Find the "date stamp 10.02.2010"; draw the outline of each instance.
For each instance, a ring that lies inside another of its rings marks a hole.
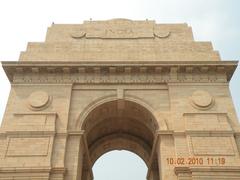
[[[188,165],[197,166],[201,165],[206,166],[218,166],[225,165],[226,163],[226,159],[223,157],[168,157],[167,159],[166,157],[167,164],[172,165]]]

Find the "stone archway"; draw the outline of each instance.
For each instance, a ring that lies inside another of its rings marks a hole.
[[[96,160],[105,153],[114,150],[127,150],[133,152],[143,159],[147,166],[149,170],[152,168],[151,163],[152,154],[154,143],[155,134],[158,129],[158,123],[157,121],[149,110],[141,105],[135,102],[127,100],[113,100],[101,104],[96,107],[89,112],[82,124],[81,131],[84,131],[89,157],[91,159],[91,163],[87,171],[83,171],[82,176],[87,176],[83,173],[87,173],[91,172],[91,169]],[[155,170],[154,177],[159,177],[158,170]],[[83,162],[83,164],[87,164],[87,162]],[[150,174],[148,178],[150,180]]]
[[[0,131],[0,179],[86,180],[94,179],[91,173],[93,162],[103,153],[113,149],[127,149],[136,153],[148,164],[148,180],[219,179],[240,179],[240,128],[228,88],[229,82],[238,63],[234,61],[222,61],[217,51],[213,49],[210,42],[198,42],[194,41],[191,28],[186,24],[158,24],[153,21],[136,21],[120,19],[106,21],[87,21],[82,24],[54,24],[48,29],[46,41],[42,43],[37,42],[29,43],[26,51],[21,53],[20,61],[10,62],[1,62],[12,86]],[[224,159],[224,164],[214,164],[208,161],[209,156],[213,160],[217,157]],[[205,160],[203,164],[192,163],[192,158]]]

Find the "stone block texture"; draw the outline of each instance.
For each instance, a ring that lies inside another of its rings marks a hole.
[[[26,51],[21,52],[19,61],[12,62],[4,61],[2,65],[11,84],[11,90],[0,130],[0,180],[21,180],[25,179],[42,180],[90,180],[94,179],[92,168],[96,160],[103,154],[112,150],[128,150],[137,154],[144,160],[148,168],[147,180],[203,180],[240,179],[240,128],[229,90],[229,82],[237,65],[237,61],[222,61],[217,51],[213,50],[211,42],[198,42],[194,41],[191,28],[186,24],[157,24],[153,21],[134,21],[126,19],[113,19],[104,21],[86,21],[82,24],[54,24],[48,28],[45,42],[29,42]]]

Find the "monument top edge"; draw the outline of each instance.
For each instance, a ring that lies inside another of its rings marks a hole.
[[[52,24],[47,31],[45,42],[39,43],[35,42],[29,43],[25,52],[21,52],[19,60],[22,61],[40,61],[44,60],[55,61],[78,61],[93,60],[135,61],[148,60],[167,61],[198,61],[202,60],[207,61],[219,61],[220,57],[218,52],[214,50],[210,42],[195,42],[193,37],[192,28],[185,23],[177,24],[158,24],[153,20],[133,20],[121,18],[115,18],[117,19],[103,20],[91,20],[85,21],[81,24]]]
[[[98,20],[94,20],[90,18],[89,20],[85,20],[81,22],[77,23],[54,23],[54,21],[51,25],[51,26],[60,25],[67,25],[65,26],[72,25],[82,25],[90,23],[130,23],[128,24],[134,23],[151,24],[168,25],[183,25],[188,26],[188,24],[184,22],[167,23],[160,23],[155,20],[149,19],[139,19],[135,20],[124,18],[116,18],[101,20],[103,19]]]
[[[192,41],[193,37],[191,29],[186,23],[170,24],[158,24],[153,20],[133,20],[121,18],[114,18],[116,19],[104,20],[91,20],[83,21],[83,23],[73,24],[58,24],[52,23],[48,30],[46,38],[46,42],[58,42],[69,41],[87,39],[113,39],[117,40],[120,39],[124,40],[129,39],[156,39],[154,38],[161,39],[170,39],[174,38],[175,40],[179,39],[184,40],[188,40]]]

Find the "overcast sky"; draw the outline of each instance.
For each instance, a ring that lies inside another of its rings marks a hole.
[[[240,56],[240,48],[239,44],[240,40],[240,0],[144,0],[121,0],[117,1],[111,0],[43,0],[39,1],[33,0],[9,0],[0,2],[0,61],[14,61],[18,60],[20,51],[25,51],[27,42],[44,41],[47,28],[52,22],[59,23],[80,23],[91,18],[95,20],[110,19],[114,18],[145,19],[156,20],[157,23],[181,23],[185,22],[192,26],[195,40],[202,41],[212,41],[214,48],[219,51],[223,60],[238,60]],[[124,151],[119,152],[111,152],[99,159],[94,168],[95,180],[132,180],[134,179],[141,180],[145,179],[146,167],[140,158]],[[240,88],[240,68],[238,68],[234,75],[230,84],[231,92],[238,115],[240,118],[240,100],[239,96]],[[10,86],[1,68],[0,69],[1,96],[0,107],[0,121],[1,121],[7,100]],[[124,168],[124,173],[118,173],[122,168]],[[110,170],[113,166],[117,166],[115,170]]]

